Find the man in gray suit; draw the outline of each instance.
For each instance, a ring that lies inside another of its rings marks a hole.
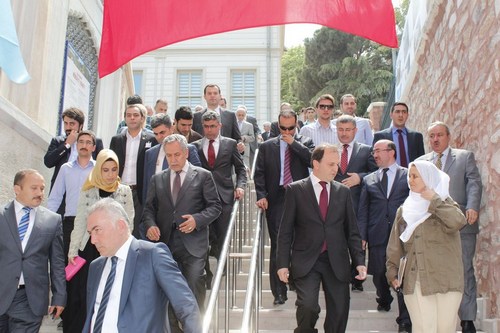
[[[197,300],[199,307],[203,312],[206,291],[204,271],[208,248],[209,225],[220,215],[221,205],[216,187],[211,173],[203,168],[193,166],[187,162],[188,154],[187,142],[184,136],[177,134],[173,134],[164,139],[164,147],[169,168],[158,174],[153,175],[150,182],[145,207],[142,218],[145,225],[146,236],[149,240],[162,242],[168,245],[172,253]]]
[[[38,332],[42,322],[43,316],[47,314],[47,310],[57,319],[63,311],[66,301],[66,289],[64,265],[65,259],[63,249],[61,216],[40,206],[44,196],[45,182],[43,176],[35,170],[27,169],[19,171],[15,176],[14,185],[15,199],[0,210],[0,266],[2,270],[0,277],[0,332]],[[49,308],[49,280],[51,286],[52,296]]]
[[[165,332],[167,327],[166,314],[167,305],[170,304],[181,322],[185,333],[201,333],[201,316],[193,295],[166,245],[162,243],[156,244],[136,239],[130,234],[128,217],[122,206],[111,198],[105,198],[90,207],[87,220],[87,230],[91,236],[91,241],[97,248],[101,256],[90,264],[87,291],[87,316],[83,332],[99,333],[104,332]]]
[[[459,316],[461,320],[462,332],[467,333],[476,332],[473,322],[476,318],[477,306],[476,296],[477,298],[476,283],[474,274],[473,259],[475,254],[477,233],[479,233],[478,216],[480,206],[482,191],[482,183],[473,153],[467,150],[451,148],[450,143],[451,136],[449,128],[444,122],[434,122],[429,126],[428,131],[429,143],[433,151],[419,158],[433,162],[436,166],[449,175],[451,179],[449,191],[450,195],[459,205],[467,220],[468,224],[461,231],[462,257],[464,268],[464,292],[461,304],[459,310]]]
[[[407,169],[398,165],[396,161],[397,150],[396,146],[392,141],[383,139],[375,143],[373,150],[374,159],[380,169],[368,175],[363,179],[358,211],[358,225],[362,240],[363,251],[369,247],[369,256],[368,273],[373,275],[373,282],[376,288],[377,294],[378,311],[389,311],[393,298],[385,275],[386,271],[386,250],[392,225],[396,215],[396,211],[409,195],[409,190],[407,180]],[[396,320],[399,326],[398,332],[411,332],[411,323],[408,311],[404,302],[402,293],[398,293],[399,316]]]
[[[244,151],[243,160],[247,168],[251,168],[251,162],[253,161],[253,157],[251,160],[251,149],[250,145],[257,140],[254,133],[254,128],[252,124],[247,121],[247,108],[243,105],[239,105],[237,108],[236,114],[238,126],[241,134],[242,141],[244,144]]]

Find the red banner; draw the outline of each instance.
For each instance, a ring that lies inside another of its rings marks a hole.
[[[390,47],[397,47],[394,10],[391,0],[208,0],[105,0],[102,36],[99,58],[99,76],[102,77],[113,72],[126,63],[138,56],[161,47],[193,38],[240,29],[294,23],[315,23],[366,38]]]

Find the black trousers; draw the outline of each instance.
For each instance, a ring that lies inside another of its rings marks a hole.
[[[320,307],[318,303],[320,287],[322,284],[326,301],[326,316],[324,324],[324,329],[325,333],[344,333],[346,329],[349,311],[350,302],[349,283],[338,280],[333,272],[328,256],[328,251],[321,254],[311,270],[307,275],[299,278],[294,278],[296,288],[297,298],[296,304],[297,308],[296,314],[297,326],[293,333],[313,333],[318,331],[314,328],[319,317]]]
[[[282,215],[283,211],[284,199],[284,189],[283,191],[283,195],[280,200],[276,202],[270,203],[266,213],[267,224],[270,240],[270,254],[269,273],[270,285],[272,292],[273,296],[276,297],[279,295],[286,296],[287,294],[287,288],[286,284],[281,281],[278,276],[277,273],[276,251],[277,247],[277,239]]]

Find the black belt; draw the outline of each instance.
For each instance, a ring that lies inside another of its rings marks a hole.
[[[24,289],[25,289],[25,285],[19,285],[17,289],[19,290]]]

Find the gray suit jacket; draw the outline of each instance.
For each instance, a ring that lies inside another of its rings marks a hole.
[[[50,305],[65,306],[66,302],[65,260],[63,251],[62,228],[61,216],[43,207],[38,207],[32,231],[23,254],[19,235],[14,203],[13,200],[0,210],[0,265],[2,272],[0,276],[0,315],[5,314],[12,302],[16,293],[21,272],[23,272],[26,291],[29,305],[33,313],[39,317],[47,314],[49,303],[49,281],[51,286],[52,296]]]
[[[151,179],[142,218],[147,231],[151,226],[157,226],[160,230],[160,241],[168,245],[172,231],[171,230],[185,221],[182,215],[191,214],[196,222],[196,228],[193,232],[186,234],[181,232],[181,237],[184,245],[191,255],[200,258],[205,258],[208,248],[208,238],[209,232],[208,226],[220,215],[221,209],[221,205],[216,187],[212,176],[210,172],[202,168],[190,165],[187,174],[182,184],[175,206],[173,202],[170,183],[170,168],[161,173],[153,175]]]
[[[382,188],[378,173],[374,172],[363,178],[358,210],[358,225],[362,239],[368,242],[368,246],[387,245],[391,229],[398,209],[408,196],[409,190],[407,180],[407,169],[402,167],[398,166],[392,187],[388,197],[385,189]]]
[[[177,317],[183,325],[184,332],[197,333],[201,332],[201,316],[195,299],[171,254],[170,250],[163,243],[155,244],[145,241],[141,241],[134,238],[130,246],[125,267],[123,278],[117,325],[119,332],[127,333],[146,332],[165,332],[168,325],[166,320],[167,306],[171,304]],[[108,257],[100,257],[91,263],[89,273],[87,287],[87,316],[83,332],[89,332],[95,304],[98,286]]]
[[[479,212],[482,193],[482,187],[481,178],[475,160],[473,152],[461,149],[450,148],[450,152],[445,162],[443,171],[449,175],[451,180],[449,188],[449,192],[452,198],[459,204],[461,209],[464,214],[467,209],[473,209]],[[461,231],[463,233],[479,233],[479,221],[471,225],[467,224]],[[429,153],[417,159],[422,160],[433,161],[433,153]]]
[[[237,151],[237,144],[235,140],[220,136],[219,139],[219,147],[214,167],[212,168],[208,165],[208,161],[203,151],[203,147],[206,137],[193,143],[197,150],[203,168],[211,172],[221,199],[222,203],[232,205],[234,201],[234,191],[237,187],[245,189],[247,179],[245,166],[244,166],[241,154]],[[233,183],[233,178],[231,177],[233,170],[233,166],[236,177],[236,184]]]

